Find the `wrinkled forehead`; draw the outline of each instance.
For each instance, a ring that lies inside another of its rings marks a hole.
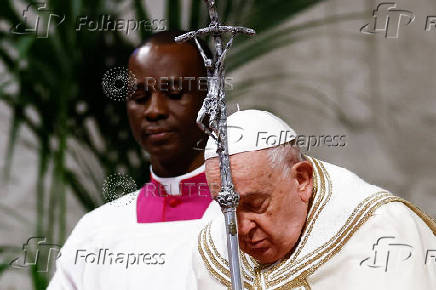
[[[273,173],[270,164],[269,164],[266,150],[261,150],[257,151],[240,153],[230,156],[230,160],[232,179],[236,190],[241,194],[247,191],[254,190],[259,186],[266,186]],[[220,165],[218,156],[205,161],[205,172],[212,194],[215,195],[219,190],[221,184]]]

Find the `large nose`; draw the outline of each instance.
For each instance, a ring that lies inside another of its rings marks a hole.
[[[168,117],[168,107],[167,98],[165,95],[158,91],[153,91],[152,93],[145,111],[145,117],[146,117],[148,121],[156,121],[162,119],[164,119]]]
[[[254,230],[256,226],[254,219],[252,215],[248,213],[238,213],[238,227],[239,235],[244,237],[250,239],[254,232]]]

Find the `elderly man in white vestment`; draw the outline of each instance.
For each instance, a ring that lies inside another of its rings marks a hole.
[[[436,289],[436,222],[410,203],[379,187],[367,183],[348,170],[301,154],[298,147],[294,146],[295,132],[282,120],[268,112],[253,110],[237,111],[228,118],[228,127],[233,128],[243,128],[242,132],[229,130],[229,150],[232,173],[235,189],[240,195],[240,202],[237,210],[241,264],[244,288],[249,289],[310,289],[315,290],[338,289],[382,289]],[[224,219],[219,216],[202,229],[198,236],[198,246],[194,253],[194,274],[191,289],[211,290],[231,288]],[[220,184],[219,162],[214,142],[210,139],[205,150],[206,176],[209,184]],[[219,187],[211,188],[212,195],[217,196]],[[275,142],[265,136],[275,136]]]

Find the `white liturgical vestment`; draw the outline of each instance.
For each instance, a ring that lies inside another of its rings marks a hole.
[[[65,244],[62,248],[60,257],[56,260],[56,272],[49,285],[48,290],[177,290],[190,290],[192,271],[192,253],[199,231],[206,222],[216,215],[221,213],[219,206],[215,201],[210,204],[202,219],[149,223],[138,223],[136,213],[136,202],[139,190],[104,205],[85,215],[76,226]]]
[[[244,289],[298,289],[327,290],[331,289],[356,290],[409,290],[413,289],[426,290],[436,289],[436,222],[410,203],[376,186],[368,184],[351,172],[343,168],[308,157],[314,168],[314,196],[309,209],[306,224],[303,229],[298,243],[293,252],[286,257],[272,265],[261,265],[247,254],[240,252]],[[193,256],[194,275],[191,279],[193,283],[189,289],[206,290],[228,289],[231,287],[224,221],[223,216],[218,216],[201,230]]]

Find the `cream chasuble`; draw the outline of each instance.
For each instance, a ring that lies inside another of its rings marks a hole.
[[[287,257],[271,265],[260,265],[246,253],[240,254],[245,289],[308,289],[317,290],[340,289],[384,290],[389,289],[436,289],[436,222],[410,203],[376,186],[368,184],[351,172],[343,168],[308,157],[314,168],[314,196],[308,215],[307,221],[295,250]],[[193,261],[194,274],[191,278],[192,284],[191,289],[205,290],[226,289],[231,288],[229,266],[227,257],[225,227],[223,217],[219,216],[199,232],[197,249],[194,250]]]

